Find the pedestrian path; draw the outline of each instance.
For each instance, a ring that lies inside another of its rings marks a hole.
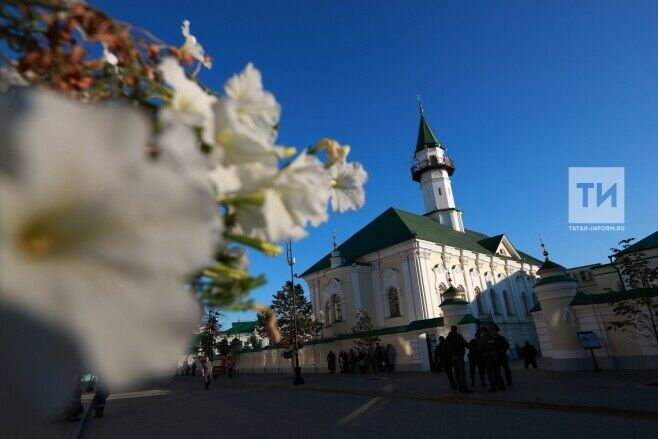
[[[305,384],[301,386],[293,386],[291,376],[284,374],[242,374],[226,385],[241,385],[294,388],[304,390],[358,394],[396,398],[437,400],[447,402],[531,408],[547,410],[572,411],[658,420],[658,387],[647,385],[658,380],[658,371],[555,372],[520,368],[517,362],[513,367],[513,386],[504,391],[490,393],[476,382],[473,394],[463,394],[452,391],[449,386],[447,377],[442,373],[383,373],[372,376],[357,374],[340,375],[320,374],[304,374]]]

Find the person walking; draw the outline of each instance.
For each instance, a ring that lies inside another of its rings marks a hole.
[[[499,366],[503,369],[506,382],[507,386],[510,387],[512,386],[512,375],[508,360],[507,351],[509,350],[510,346],[506,338],[496,331],[495,336],[495,342],[498,358],[498,362]]]
[[[472,391],[467,387],[465,369],[464,356],[468,347],[468,343],[461,334],[459,334],[457,326],[453,325],[449,334],[445,340],[450,357],[451,363],[454,373],[454,378],[457,384],[459,392],[464,393],[472,393]]]
[[[477,369],[482,387],[485,387],[485,374],[483,358],[478,346],[477,340],[478,339],[474,338],[469,341],[468,353],[469,369],[471,382],[471,386],[474,387],[475,385],[475,379],[476,369]]]
[[[95,414],[94,417],[96,418],[100,418],[104,416],[104,410],[109,393],[103,384],[97,379],[96,386],[94,396],[91,405],[94,409]]]
[[[227,379],[232,379],[234,374],[235,364],[233,357],[229,356],[227,359],[226,365],[227,373]]]
[[[342,374],[347,372],[347,355],[345,351],[340,349],[338,359],[339,359],[339,363],[340,373]]]
[[[357,355],[353,348],[348,351],[348,360],[349,370],[350,372],[354,372],[356,371],[357,363]]]
[[[537,364],[536,359],[538,354],[536,349],[533,345],[528,342],[530,341],[525,341],[525,345],[522,351],[522,355],[524,359],[524,367],[527,369],[531,364],[534,369],[537,369]]]
[[[334,375],[336,368],[336,356],[333,351],[330,350],[327,356],[327,361],[328,369],[332,375],[333,373]]]
[[[200,366],[200,372],[202,379],[204,383],[205,390],[208,390],[210,386],[211,380],[211,376],[209,362],[206,356],[201,359]]]
[[[437,347],[440,367],[444,370],[448,378],[450,385],[453,390],[457,389],[457,384],[454,378],[451,364],[450,355],[447,346],[445,338],[440,335],[439,340]]]
[[[386,355],[388,367],[388,371],[390,372],[394,371],[395,367],[396,353],[395,347],[388,343],[386,351]]]
[[[372,353],[373,372],[381,372],[383,363],[384,357],[383,349],[379,343],[376,343]]]
[[[436,370],[434,371],[439,372],[443,372],[443,367],[441,363],[441,348],[439,343],[438,341],[434,349],[433,356]],[[441,340],[444,337],[440,337]]]
[[[80,416],[84,410],[81,400],[82,395],[81,382],[81,375],[76,375],[73,380],[72,392],[70,393],[68,402],[63,409],[60,415],[55,418],[58,420],[62,420],[71,422],[80,420]]]
[[[493,392],[499,390],[506,390],[500,371],[500,367],[498,363],[498,353],[496,348],[495,337],[488,325],[484,325],[480,330],[478,338],[478,348],[482,356],[490,387],[488,391]]]

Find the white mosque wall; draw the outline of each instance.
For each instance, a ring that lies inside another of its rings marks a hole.
[[[538,346],[538,340],[530,310],[535,304],[532,291],[538,266],[495,255],[487,255],[421,240],[413,239],[361,257],[358,264],[343,266],[305,276],[316,316],[325,326],[321,332],[324,338],[350,333],[356,313],[363,309],[369,311],[376,329],[406,325],[414,321],[441,317],[441,292],[451,285],[464,288],[464,297],[470,303],[467,313],[492,319],[501,329],[501,333],[507,337],[511,347],[529,341]],[[387,296],[391,289],[397,291],[400,308],[400,316],[392,316]],[[330,298],[337,294],[342,300],[342,321],[334,321]]]

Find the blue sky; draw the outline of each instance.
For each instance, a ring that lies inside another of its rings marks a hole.
[[[605,261],[611,247],[624,237],[643,237],[658,229],[657,177],[658,155],[658,1],[376,1],[170,1],[148,2],[90,1],[115,16],[142,26],[171,43],[182,44],[179,28],[183,19],[190,19],[193,32],[215,60],[213,70],[202,73],[202,80],[218,90],[226,79],[252,61],[262,72],[266,88],[273,92],[283,108],[279,142],[305,147],[328,135],[352,146],[351,160],[361,161],[369,173],[366,205],[361,211],[332,216],[328,223],[310,231],[309,237],[293,245],[299,274],[330,250],[332,230],[341,242],[391,205],[422,214],[422,199],[417,184],[411,181],[409,170],[418,127],[417,94],[422,94],[426,116],[456,162],[453,190],[466,227],[489,234],[506,233],[516,247],[539,257],[538,236],[541,232],[554,260],[569,266]],[[626,174],[626,230],[622,232],[572,232],[568,230],[567,178],[569,166],[624,166]],[[266,304],[288,276],[284,257],[268,258],[252,255],[252,272],[267,274],[270,284],[254,292],[254,298]],[[230,313],[224,323],[254,316],[248,313],[238,316]]]

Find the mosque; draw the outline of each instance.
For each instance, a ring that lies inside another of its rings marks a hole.
[[[457,167],[421,111],[413,164],[410,170],[411,178],[419,184],[425,211],[422,215],[391,207],[385,211],[308,269],[301,275],[307,283],[317,319],[323,322],[322,338],[339,337],[350,332],[356,313],[366,309],[372,317],[376,329],[389,330],[422,325],[430,332],[426,336],[430,345],[434,343],[437,328],[448,328],[453,324],[473,324],[483,321],[494,321],[513,346],[528,341],[538,343],[530,311],[538,301],[532,292],[541,261],[517,249],[506,234],[491,236],[465,228],[462,212],[457,206],[451,180]]]
[[[456,165],[426,119],[421,108],[418,134],[410,173],[412,180],[418,182],[424,205],[424,214],[418,214],[390,207],[338,246],[299,275],[306,281],[316,319],[323,323],[321,334],[300,351],[300,366],[307,371],[325,371],[327,352],[354,348],[352,326],[359,311],[366,310],[373,317],[374,331],[384,346],[391,344],[397,352],[396,370],[427,371],[433,367],[432,352],[440,335],[446,335],[452,325],[457,325],[466,340],[474,337],[479,326],[486,322],[494,322],[511,345],[509,354],[513,359],[526,341],[536,346],[543,355],[542,367],[555,370],[588,370],[596,357],[604,368],[658,368],[658,344],[646,334],[629,334],[609,330],[610,321],[615,318],[608,287],[620,289],[618,273],[613,264],[595,264],[569,270],[550,260],[547,251],[543,262],[516,248],[505,233],[491,236],[466,228],[462,212],[457,206],[451,180]],[[274,347],[268,347],[240,355],[241,369],[247,371],[289,371],[290,365]],[[636,248],[649,252],[653,267],[658,264],[658,236],[658,232],[638,242]],[[595,350],[584,349],[581,333],[595,338],[600,346]],[[658,286],[647,285],[648,289],[626,293],[658,297]]]

